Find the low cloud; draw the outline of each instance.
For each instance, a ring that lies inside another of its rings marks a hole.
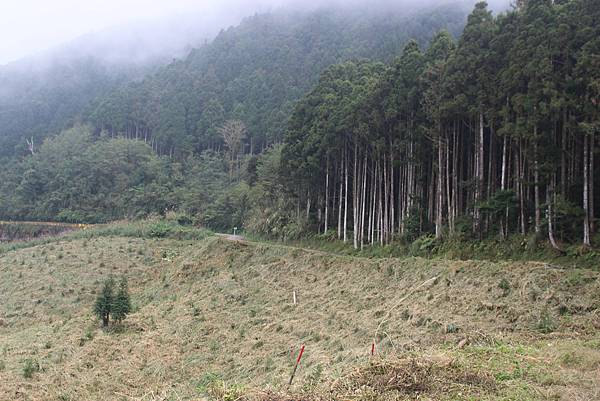
[[[93,40],[89,51],[103,50],[116,60],[126,53],[135,58],[146,55],[135,54],[141,50],[132,48],[133,44],[146,45],[156,53],[175,52],[174,48],[181,48],[187,45],[197,45],[199,41],[210,39],[221,29],[238,23],[244,16],[287,8],[308,10],[330,6],[343,7],[360,7],[373,11],[395,8],[399,10],[453,2],[457,0],[224,0],[171,0],[167,1],[129,0],[47,0],[41,8],[39,0],[4,1],[0,6],[0,52],[0,65],[68,43],[72,48],[83,40]],[[492,6],[496,8],[506,7],[509,0],[492,0]],[[458,0],[474,4],[475,0]],[[76,39],[94,32],[86,38]]]

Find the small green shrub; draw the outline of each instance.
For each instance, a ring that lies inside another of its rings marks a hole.
[[[417,238],[410,246],[410,252],[412,256],[422,256],[427,255],[434,249],[436,241],[435,237],[431,235],[421,237]]]
[[[151,224],[148,229],[148,236],[151,238],[164,238],[168,236],[171,232],[171,227],[169,224],[162,222],[157,222]]]
[[[30,359],[26,359],[24,364],[22,373],[24,378],[29,379],[33,377],[34,373],[39,372],[40,368],[38,362],[34,360]]]
[[[509,281],[505,278],[503,278],[500,282],[498,286],[503,292],[502,296],[504,297],[508,296],[511,290],[511,287]]]

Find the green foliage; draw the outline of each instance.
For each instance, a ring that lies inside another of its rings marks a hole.
[[[26,359],[23,366],[22,373],[23,377],[26,379],[31,379],[35,373],[39,372],[40,368],[39,364],[36,360],[30,359]]]
[[[509,295],[511,290],[511,286],[509,281],[505,278],[503,278],[498,285],[498,286],[503,292],[502,296],[505,297]]]
[[[171,227],[168,223],[160,221],[151,224],[148,230],[148,236],[151,238],[163,238],[167,236],[171,231]]]
[[[126,277],[122,277],[118,290],[115,296],[112,304],[112,308],[111,312],[114,320],[118,322],[122,322],[125,318],[131,311],[131,304],[127,281]]]
[[[575,0],[567,2],[531,1],[495,17],[484,2],[476,3],[459,38],[453,39],[464,21],[459,7],[446,6],[406,16],[396,12],[383,16],[330,9],[295,15],[275,13],[250,17],[238,27],[223,31],[213,41],[145,78],[99,95],[79,120],[88,122],[49,136],[31,154],[0,151],[1,163],[13,167],[0,170],[0,218],[78,222],[98,222],[164,216],[146,224],[141,235],[151,238],[196,238],[203,235],[193,224],[229,232],[233,227],[262,236],[290,240],[328,232],[331,241],[345,200],[344,223],[356,246],[372,233],[388,245],[399,238],[414,256],[448,252],[457,258],[476,254],[496,256],[516,254],[509,245],[532,256],[546,255],[545,240],[553,229],[555,249],[579,239],[584,216],[599,214],[583,209],[583,144],[600,132],[598,103],[600,34],[598,9],[590,0]],[[566,247],[567,254],[595,261],[597,257],[587,244],[582,248]],[[223,127],[235,121],[243,134],[228,142]],[[19,134],[11,126],[11,151],[30,127]],[[394,253],[391,247],[373,251],[373,255]],[[137,227],[118,228],[138,236]],[[501,242],[471,241],[499,237]],[[36,126],[45,126],[42,116]]]
[[[480,204],[480,210],[481,210],[490,214],[495,218],[501,215],[507,211],[512,212],[517,206],[517,199],[513,190],[502,190],[497,192],[492,196],[485,201]]]
[[[96,127],[103,127],[116,134],[122,134],[132,127],[150,134],[156,142],[155,146],[160,154],[188,155],[221,146],[223,142],[218,130],[227,120],[241,120],[248,127],[245,145],[255,150],[281,141],[294,103],[310,90],[324,70],[330,66],[350,60],[369,58],[389,61],[411,37],[424,42],[444,27],[457,34],[462,26],[465,11],[460,5],[438,7],[426,8],[413,14],[397,11],[384,13],[360,11],[333,7],[305,13],[278,12],[253,16],[244,20],[238,27],[221,32],[212,43],[193,50],[184,60],[173,62],[140,82],[133,83],[96,100],[89,117]]]
[[[410,247],[410,251],[411,255],[416,256],[425,256],[429,254],[434,248],[436,244],[436,237],[429,235],[418,238],[412,243]]]
[[[114,288],[115,284],[114,280],[111,275],[104,283],[102,289],[100,293],[97,297],[94,307],[94,312],[98,318],[102,320],[103,327],[107,327],[109,323],[110,316],[113,309],[114,297]]]
[[[207,372],[202,375],[198,382],[197,389],[198,392],[203,395],[208,396],[212,399],[227,401],[236,401],[243,397],[244,393],[244,389],[242,386],[225,382],[221,377],[221,375],[211,372]]]
[[[162,212],[172,205],[168,194],[174,183],[167,165],[153,153],[150,147],[141,142],[122,139],[94,139],[88,126],[76,126],[51,139],[46,140],[35,155],[17,164],[16,170],[23,173],[9,186],[15,190],[6,195],[12,207],[0,209],[0,217],[8,217],[33,220],[58,220],[68,222],[102,222],[130,216],[146,215],[152,212]],[[0,184],[0,194],[9,183]]]
[[[101,291],[96,300],[94,308],[94,312],[98,318],[102,320],[103,327],[108,327],[111,316],[118,323],[122,322],[131,311],[131,304],[126,277],[122,277],[118,289],[115,293],[115,281],[112,276],[105,280]]]

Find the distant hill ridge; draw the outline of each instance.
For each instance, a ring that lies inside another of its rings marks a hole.
[[[220,146],[220,139],[216,137],[215,127],[228,118],[238,118],[246,121],[253,147],[259,149],[280,139],[294,102],[309,90],[327,66],[350,59],[369,58],[387,61],[397,56],[408,39],[413,38],[424,44],[440,29],[448,29],[455,37],[462,29],[470,6],[463,2],[435,7],[422,7],[418,10],[372,13],[347,9],[333,8],[310,11],[280,11],[247,17],[240,25],[222,31],[213,42],[204,45],[196,34],[196,45],[201,46],[186,57],[159,68],[174,50],[141,61],[128,63],[106,55],[106,40],[92,34],[53,54],[47,68],[41,68],[43,58],[35,58],[0,68],[0,157],[22,155],[27,152],[26,138],[33,138],[38,145],[46,136],[54,134],[78,121],[91,121],[99,131],[104,129],[118,135],[132,136],[144,131],[146,137],[153,137],[154,149],[161,153],[182,154]],[[76,48],[86,45],[91,49],[77,54]],[[151,46],[152,40],[140,41],[140,47]]]

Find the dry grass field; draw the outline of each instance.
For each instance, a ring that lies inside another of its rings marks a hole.
[[[395,259],[372,259],[341,256],[311,250],[210,237],[199,241],[108,236],[87,238],[65,237],[55,241],[0,254],[0,400],[271,400],[600,400],[600,273],[586,270],[565,270],[540,263],[512,263],[411,258]],[[128,277],[135,311],[121,325],[104,332],[91,312],[102,281],[110,275]],[[307,347],[293,385],[286,386],[300,345]],[[375,342],[375,356],[369,355]]]

